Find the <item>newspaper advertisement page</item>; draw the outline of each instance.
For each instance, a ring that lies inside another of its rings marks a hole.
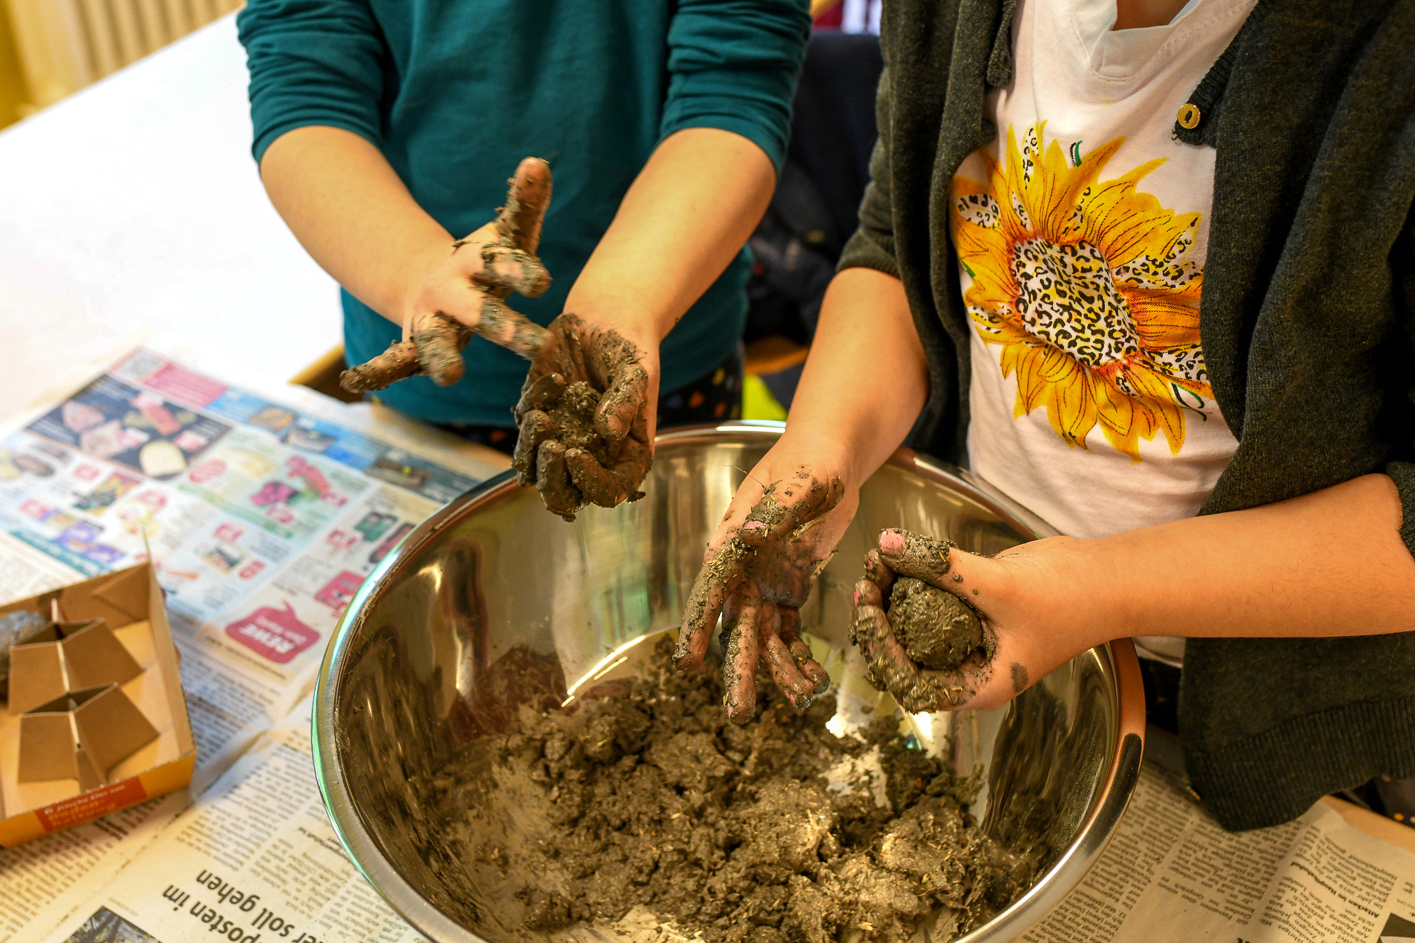
[[[364,435],[197,374],[152,351],[139,350],[45,414],[0,440],[0,599],[14,599],[142,562],[150,552],[166,595],[198,756],[190,793],[199,796],[261,733],[283,720],[311,689],[325,643],[352,594],[397,542],[440,505],[476,484],[476,479]],[[0,920],[13,922],[63,917],[54,911],[74,893],[86,897],[128,857],[133,841],[103,832],[111,822],[139,831],[158,803],[150,803],[74,832],[54,835],[0,856]],[[64,880],[45,877],[62,865]]]
[[[130,867],[43,939],[48,943],[98,943],[114,939],[136,943],[170,943],[198,939],[224,939],[248,943],[419,943],[424,939],[388,907],[346,857],[328,821],[314,777],[309,736],[310,701],[306,700],[285,724],[263,735],[201,798],[147,847],[138,866]]]
[[[0,442],[0,533],[37,553],[13,555],[23,576],[8,580],[29,589],[97,575],[143,561],[150,547],[182,658],[182,676],[199,751],[193,790],[200,793],[260,731],[283,718],[309,688],[326,640],[345,604],[370,571],[404,535],[436,508],[476,484],[474,479],[367,436],[198,374],[153,351],[139,349],[65,401]]]
[[[1119,830],[1084,880],[1040,925],[1023,936],[1024,943],[1188,943],[1196,939],[1226,943],[1372,943],[1415,938],[1415,855],[1348,825],[1337,812],[1320,803],[1292,823],[1245,833],[1227,833],[1188,799],[1176,776],[1147,763]]]
[[[39,594],[76,580],[74,571],[50,559],[27,551],[26,546],[0,533],[0,561],[4,562],[0,569],[0,600],[14,600]]]

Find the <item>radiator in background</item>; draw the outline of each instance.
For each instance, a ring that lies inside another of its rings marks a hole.
[[[242,6],[242,0],[3,0],[8,7],[16,46],[30,99],[23,113],[40,109]]]

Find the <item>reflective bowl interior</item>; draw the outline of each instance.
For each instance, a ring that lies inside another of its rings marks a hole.
[[[327,654],[319,682],[314,730],[317,772],[332,822],[356,864],[394,907],[434,941],[535,940],[543,935],[521,929],[495,901],[479,899],[476,880],[436,850],[427,783],[450,757],[510,721],[529,688],[507,683],[506,657],[513,649],[559,667],[571,693],[586,682],[633,668],[636,643],[676,627],[706,543],[744,476],[777,437],[779,429],[743,423],[661,436],[643,500],[612,510],[586,508],[571,525],[544,511],[536,494],[503,475],[462,497],[417,528],[381,565],[350,604]],[[1143,698],[1132,648],[1126,642],[1095,648],[1056,670],[1001,710],[915,716],[915,730],[964,775],[982,763],[985,783],[971,811],[1004,844],[1024,834],[1044,842],[1047,863],[1031,891],[965,940],[1010,939],[1040,918],[1082,875],[1114,828],[1134,785],[1143,734]],[[959,472],[902,450],[863,487],[859,512],[801,614],[816,649],[832,651],[833,677],[854,662],[844,657],[851,590],[870,540],[884,527],[895,526],[948,538],[965,550],[989,554],[1046,533],[1045,524]]]

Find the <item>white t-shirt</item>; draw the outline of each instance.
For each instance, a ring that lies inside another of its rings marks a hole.
[[[1066,534],[1091,539],[1193,515],[1201,507],[1237,446],[1209,387],[1199,332],[1199,304],[1213,190],[1214,150],[1173,139],[1177,113],[1241,27],[1256,0],[1194,0],[1167,26],[1114,31],[1116,0],[1021,0],[1014,24],[1015,80],[988,95],[987,110],[998,128],[997,141],[966,159],[954,177],[950,220],[972,332],[968,452],[972,470]],[[1175,662],[1183,647],[1155,640],[1150,647]]]

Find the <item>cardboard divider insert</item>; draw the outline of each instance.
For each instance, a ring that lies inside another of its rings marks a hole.
[[[84,822],[148,798],[183,788],[190,780],[196,749],[179,677],[177,656],[153,568],[145,564],[0,607],[0,617],[23,608],[49,614],[55,602],[66,619],[55,624],[53,638],[12,648],[10,703],[0,715],[0,846],[10,847],[55,830]]]

